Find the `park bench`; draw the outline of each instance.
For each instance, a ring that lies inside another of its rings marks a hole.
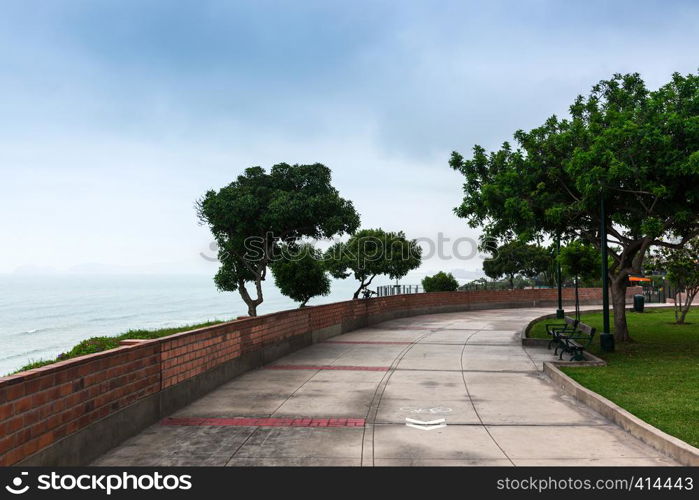
[[[580,361],[584,360],[583,351],[591,344],[596,332],[595,328],[578,321],[574,332],[560,335],[558,344],[554,353],[555,355],[560,348],[560,354],[559,359],[562,359],[564,353],[569,353],[571,356],[570,361]]]
[[[564,323],[558,324],[546,324],[545,326],[547,333],[551,338],[548,345],[549,350],[555,344],[554,354],[557,356],[560,349],[559,359],[562,359],[564,353],[569,353],[571,356],[570,360],[580,361],[584,359],[583,352],[591,343],[596,332],[595,328],[589,326],[576,319],[565,316]]]
[[[548,350],[554,345],[558,346],[561,342],[561,336],[569,334],[575,333],[579,320],[566,316],[564,319],[565,323],[545,324],[545,328],[547,333],[551,338],[548,344]]]

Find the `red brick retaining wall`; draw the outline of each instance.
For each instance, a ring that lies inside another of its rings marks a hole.
[[[97,422],[118,413],[138,401],[172,388],[250,353],[329,329],[334,329],[327,337],[368,324],[395,317],[451,310],[483,309],[505,307],[553,306],[557,297],[555,288],[531,290],[451,292],[402,295],[344,302],[287,311],[251,318],[247,318],[158,339],[126,341],[117,349],[72,359],[5,377],[0,379],[0,465],[12,465]],[[601,289],[582,288],[580,292],[581,303],[600,303]],[[569,304],[573,297],[573,289],[564,289],[564,298]],[[639,290],[630,288],[630,295]]]

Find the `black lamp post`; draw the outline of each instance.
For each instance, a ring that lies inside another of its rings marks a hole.
[[[608,267],[607,238],[607,230],[606,226],[607,218],[605,207],[605,201],[602,195],[600,203],[600,238],[601,260],[602,287],[603,309],[603,331],[600,335],[600,346],[603,351],[611,352],[614,351],[614,338],[610,331],[609,302]]]
[[[560,235],[557,234],[556,241],[556,253],[557,257],[556,262],[556,273],[558,300],[558,308],[556,312],[556,319],[563,319],[565,314],[562,304],[562,280],[560,258]]]

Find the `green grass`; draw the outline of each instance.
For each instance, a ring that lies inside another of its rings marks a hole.
[[[57,362],[62,361],[84,355],[100,352],[118,347],[121,340],[130,339],[153,339],[167,336],[182,332],[219,324],[223,322],[217,320],[193,325],[187,325],[179,327],[150,330],[138,329],[140,330],[130,330],[125,333],[115,336],[102,336],[89,338],[77,344],[70,350],[60,354],[54,359],[43,360],[43,359],[31,361],[8,375],[48,365]]]
[[[650,424],[699,448],[699,308],[692,309],[687,316],[688,325],[675,325],[673,308],[662,309],[648,309],[643,313],[626,313],[632,342],[617,344],[614,353],[601,352],[598,340],[590,348],[590,352],[606,360],[609,365],[604,367],[562,367],[565,373],[584,386],[604,396]],[[547,338],[544,328],[545,323],[556,323],[555,318],[536,322],[530,330],[530,337]],[[601,331],[602,313],[582,313],[581,320]]]

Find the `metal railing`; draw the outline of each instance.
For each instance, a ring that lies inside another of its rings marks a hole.
[[[376,296],[380,297],[404,294],[422,293],[423,289],[421,285],[397,285],[384,285],[376,287]]]
[[[645,301],[649,303],[666,303],[666,293],[664,287],[654,288],[644,287],[643,292],[644,297],[645,295]]]

